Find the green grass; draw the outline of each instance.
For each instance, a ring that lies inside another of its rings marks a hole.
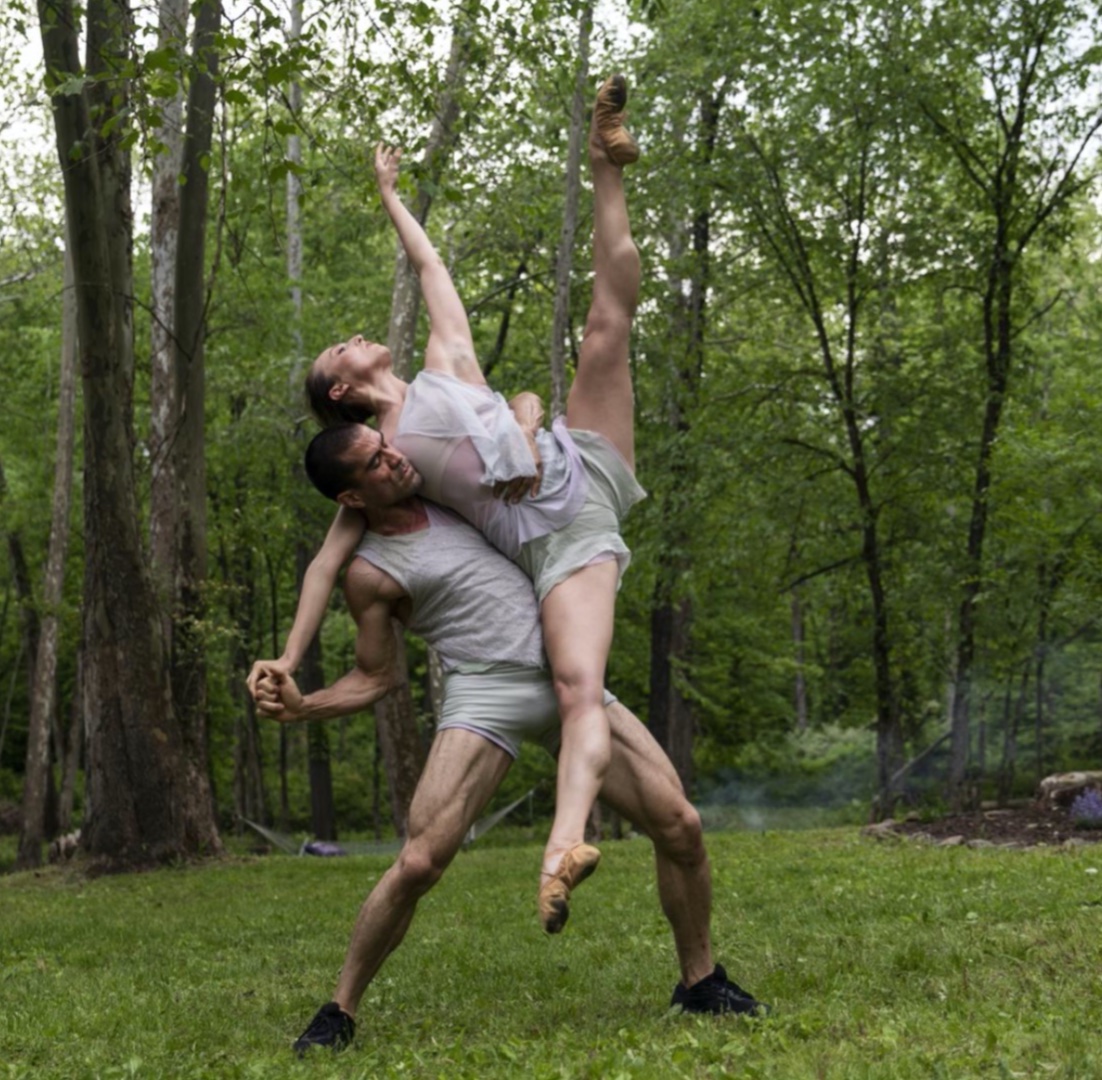
[[[644,840],[605,844],[603,868],[578,894],[571,924],[559,939],[542,936],[533,911],[538,846],[478,846],[461,857],[421,907],[405,944],[386,965],[361,1006],[357,1044],[347,1054],[295,1061],[287,1047],[331,990],[359,901],[389,862],[383,858],[318,859],[277,857],[89,881],[56,870],[0,878],[0,1077],[594,1077],[893,1077],[1102,1077],[1102,873],[1102,850],[1010,852],[877,844],[847,830],[710,835],[714,872],[716,953],[734,977],[776,1008],[767,1022],[674,1016],[664,1010],[677,973],[672,946],[656,900],[649,846]]]

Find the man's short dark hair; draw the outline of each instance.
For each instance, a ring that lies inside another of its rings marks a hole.
[[[307,475],[318,491],[327,497],[334,500],[352,485],[357,462],[351,452],[352,447],[364,430],[364,425],[357,423],[344,423],[325,428],[312,439],[305,453],[305,468]]]

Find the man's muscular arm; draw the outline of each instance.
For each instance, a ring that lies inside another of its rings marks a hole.
[[[387,694],[399,681],[396,644],[391,620],[401,594],[393,580],[363,559],[354,559],[346,574],[345,590],[351,613],[358,626],[356,645],[356,666],[331,686],[303,696],[290,674],[274,672],[260,680],[256,696],[259,712],[282,723],[329,719],[362,711]]]

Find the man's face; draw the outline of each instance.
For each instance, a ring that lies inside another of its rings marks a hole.
[[[416,494],[422,483],[422,477],[404,455],[387,444],[381,433],[365,426],[355,442],[347,453],[347,459],[355,464],[349,488],[337,498],[343,504],[369,511],[373,508],[381,509],[395,505]]]

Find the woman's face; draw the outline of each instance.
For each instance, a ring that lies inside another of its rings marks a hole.
[[[357,391],[369,389],[379,376],[391,370],[391,354],[384,345],[366,340],[360,335],[356,335],[347,341],[330,346],[317,357],[313,366],[328,377],[336,380],[335,390],[340,386],[340,396],[347,393],[355,395]]]

